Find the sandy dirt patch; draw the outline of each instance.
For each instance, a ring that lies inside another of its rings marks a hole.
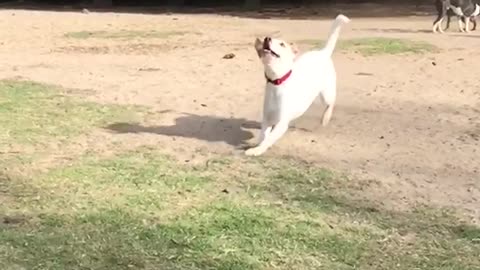
[[[255,122],[259,119],[264,81],[262,71],[252,46],[255,37],[268,34],[283,37],[291,41],[326,37],[331,23],[330,19],[319,18],[306,20],[260,19],[213,15],[149,15],[133,14],[56,12],[1,10],[0,76],[4,78],[19,76],[29,79],[74,88],[93,90],[87,98],[99,102],[148,105],[162,116],[138,125],[112,123],[111,129],[104,130],[109,137],[126,142],[140,141],[163,144],[167,151],[189,160],[204,160],[206,156],[239,154],[238,146],[253,139],[258,133]],[[338,102],[330,125],[326,129],[320,126],[321,106],[316,103],[267,155],[290,155],[327,167],[347,172],[364,190],[366,197],[388,206],[403,207],[417,203],[430,203],[463,209],[472,217],[478,217],[480,190],[480,94],[477,71],[479,31],[468,35],[457,33],[454,23],[447,35],[430,34],[432,16],[388,18],[355,18],[342,30],[341,39],[361,37],[395,37],[426,41],[441,48],[442,52],[424,55],[364,57],[352,52],[337,52],[334,56],[339,79]],[[122,31],[179,31],[183,34],[167,38],[79,39],[64,37],[67,33],[83,31]],[[222,59],[226,53],[235,53],[234,59]]]

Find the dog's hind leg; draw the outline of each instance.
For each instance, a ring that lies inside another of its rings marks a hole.
[[[322,96],[324,103],[326,107],[323,113],[322,120],[322,126],[326,126],[329,123],[332,116],[333,111],[336,100],[336,83],[332,85],[331,84],[330,88],[323,92]]]
[[[328,103],[324,111],[322,119],[322,126],[327,126],[330,121],[331,117],[333,113],[334,105],[332,104],[328,105]]]

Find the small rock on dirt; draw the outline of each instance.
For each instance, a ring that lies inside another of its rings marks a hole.
[[[229,53],[225,55],[224,54],[223,59],[233,59],[235,56],[235,54],[231,53]]]
[[[355,73],[355,75],[360,76],[373,76],[374,74],[373,73],[363,72],[357,72],[359,73]]]
[[[155,71],[159,71],[161,69],[157,68],[139,68],[139,71],[151,72]]]

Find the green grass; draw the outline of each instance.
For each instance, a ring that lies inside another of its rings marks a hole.
[[[98,39],[122,39],[126,40],[133,39],[153,39],[151,38],[160,39],[164,39],[176,36],[188,34],[188,32],[176,31],[158,31],[154,30],[148,31],[121,30],[119,31],[86,31],[70,32],[63,35],[68,38],[79,39],[91,39],[89,38]]]
[[[438,52],[439,49],[435,46],[426,42],[395,38],[373,37],[361,38],[345,40],[339,40],[338,45],[338,49],[346,51],[353,51],[361,54],[365,56],[383,55],[414,54],[421,54]],[[323,43],[316,40],[301,40],[297,42],[300,44],[321,47],[316,44]]]
[[[4,131],[0,135],[1,144],[25,144],[46,143],[53,140],[64,141],[83,133],[91,131],[94,127],[99,127],[115,119],[131,119],[135,113],[129,108],[116,105],[102,105],[90,102],[86,102],[68,95],[66,91],[56,87],[23,81],[8,80],[0,82],[0,125]]]
[[[110,104],[99,104],[85,101],[80,97],[72,95],[71,91],[57,87],[25,81],[13,80],[2,80],[0,84],[0,124],[1,128],[0,135],[0,152],[5,153],[0,156],[0,160],[6,164],[7,160],[28,165],[33,157],[44,153],[49,154],[47,149],[53,146],[62,148],[62,145],[70,145],[74,139],[83,134],[87,134],[96,128],[100,128],[114,120],[124,121],[135,120],[142,108],[133,106],[129,107]],[[19,152],[24,154],[4,154],[10,152]]]
[[[132,206],[139,211],[146,211],[150,213],[170,207],[174,207],[180,198],[178,194],[192,194],[201,189],[211,181],[207,173],[192,171],[182,171],[175,167],[173,161],[157,153],[152,153],[142,148],[136,151],[124,153],[111,160],[103,160],[93,157],[86,157],[80,164],[50,170],[47,174],[31,184],[38,184],[35,188],[40,195],[41,199],[37,199],[37,203],[45,202],[45,210],[50,205],[50,211],[56,212],[62,211],[63,207],[68,205],[73,208],[88,209],[94,201],[97,207],[107,207],[114,206],[119,208]],[[62,190],[63,196],[52,196],[48,191],[42,194],[42,190],[51,190],[53,189]],[[57,199],[59,208],[55,208],[55,204],[49,204]]]
[[[109,156],[86,154],[65,164],[28,174],[11,174],[6,171],[0,172],[0,269],[275,269],[382,270],[386,269],[471,270],[480,269],[480,227],[460,222],[455,212],[423,206],[406,212],[387,210],[371,202],[354,198],[359,197],[351,179],[328,170],[294,160],[281,158],[260,158],[256,159],[217,157],[202,165],[186,165],[164,155],[160,145],[155,147],[142,147],[129,151],[117,149]],[[64,114],[62,106],[54,106],[44,100],[71,99],[69,108],[86,106],[82,101],[59,94],[63,90],[37,84],[3,81],[2,104],[12,109],[16,103],[34,119],[44,119],[47,108],[49,115],[62,115],[55,121],[48,122],[49,129],[58,130],[69,119],[90,118],[91,129],[107,121],[114,121],[123,118],[115,113],[104,113],[109,117],[102,117],[85,109],[75,109],[76,114]],[[43,129],[34,132],[22,126],[25,131],[19,144],[28,144],[28,138],[40,135],[51,140],[65,136],[63,132],[44,133]],[[21,113],[11,109],[3,113],[21,119]],[[88,132],[83,128],[75,128],[68,136]],[[4,129],[7,134],[17,129],[16,125],[8,124]],[[20,85],[30,90],[23,94],[18,90]],[[35,162],[34,155],[24,162]],[[102,105],[87,103],[96,108]],[[39,108],[39,104],[44,104],[46,108]]]

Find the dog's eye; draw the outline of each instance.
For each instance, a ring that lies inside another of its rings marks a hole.
[[[285,47],[285,43],[281,42],[283,43],[280,43],[280,46]]]

